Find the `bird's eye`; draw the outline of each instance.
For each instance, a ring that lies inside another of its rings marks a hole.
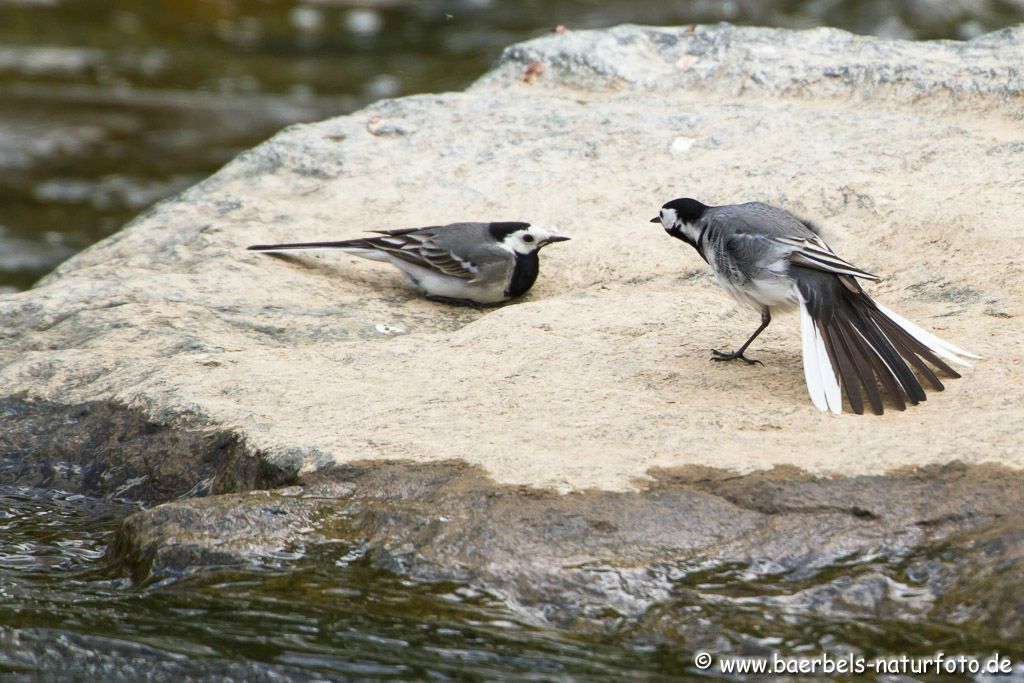
[[[536,239],[531,234],[527,234],[523,236],[523,241],[529,244],[529,243],[533,243]]]

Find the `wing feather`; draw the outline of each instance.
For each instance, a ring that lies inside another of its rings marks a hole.
[[[404,261],[448,276],[466,280],[472,280],[479,271],[478,266],[470,260],[461,257],[450,250],[438,245],[433,234],[429,232],[411,231],[389,231],[385,236],[368,238],[363,241],[379,250]]]
[[[784,236],[774,237],[774,241],[793,249],[785,256],[792,262],[818,270],[876,281],[880,278],[851,264],[837,255],[819,238],[809,239]]]

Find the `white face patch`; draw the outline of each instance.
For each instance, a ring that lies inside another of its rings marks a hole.
[[[684,223],[679,221],[677,212],[673,209],[669,208],[663,208],[660,213],[662,223],[665,230],[670,231],[677,228],[691,242],[695,243],[700,231],[695,223]]]
[[[555,234],[539,226],[530,226],[529,228],[518,230],[510,234],[500,243],[502,247],[516,253],[523,254],[528,254],[533,252],[545,245],[550,238],[555,236]]]

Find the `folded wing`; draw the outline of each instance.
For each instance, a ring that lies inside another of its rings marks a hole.
[[[823,240],[815,236],[813,238],[783,237],[773,238],[776,242],[791,249],[786,256],[791,262],[804,266],[827,272],[861,278],[878,282],[880,278],[851,264],[837,255]]]
[[[303,250],[335,250],[377,260],[395,259],[452,277],[467,280],[473,279],[479,271],[478,265],[437,244],[437,233],[429,228],[375,231],[382,236],[340,241],[255,245],[248,247],[249,250],[263,252],[283,252]]]

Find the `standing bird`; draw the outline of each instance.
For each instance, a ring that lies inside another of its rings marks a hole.
[[[819,410],[842,413],[842,390],[855,414],[864,413],[862,390],[875,414],[883,414],[879,383],[900,411],[927,398],[915,371],[937,390],[945,388],[925,361],[952,378],[960,377],[943,359],[962,365],[971,365],[958,356],[978,357],[923,330],[872,300],[856,279],[880,279],[842,260],[818,235],[814,225],[778,208],[759,202],[712,207],[687,197],[666,202],[651,223],[660,223],[668,234],[691,245],[711,267],[719,285],[740,302],[761,311],[761,324],[738,349],[728,354],[713,349],[713,361],[742,360],[749,364],[760,362],[743,355],[751,343],[771,322],[771,311],[800,306],[804,372],[811,400]]]
[[[261,252],[287,252],[299,250],[337,250],[372,260],[387,262],[399,269],[413,285],[429,298],[447,303],[492,305],[504,302],[526,293],[533,286],[539,271],[539,250],[549,244],[570,239],[524,222],[466,222],[422,228],[374,231],[378,236],[342,241],[261,245],[249,246],[249,250]]]

